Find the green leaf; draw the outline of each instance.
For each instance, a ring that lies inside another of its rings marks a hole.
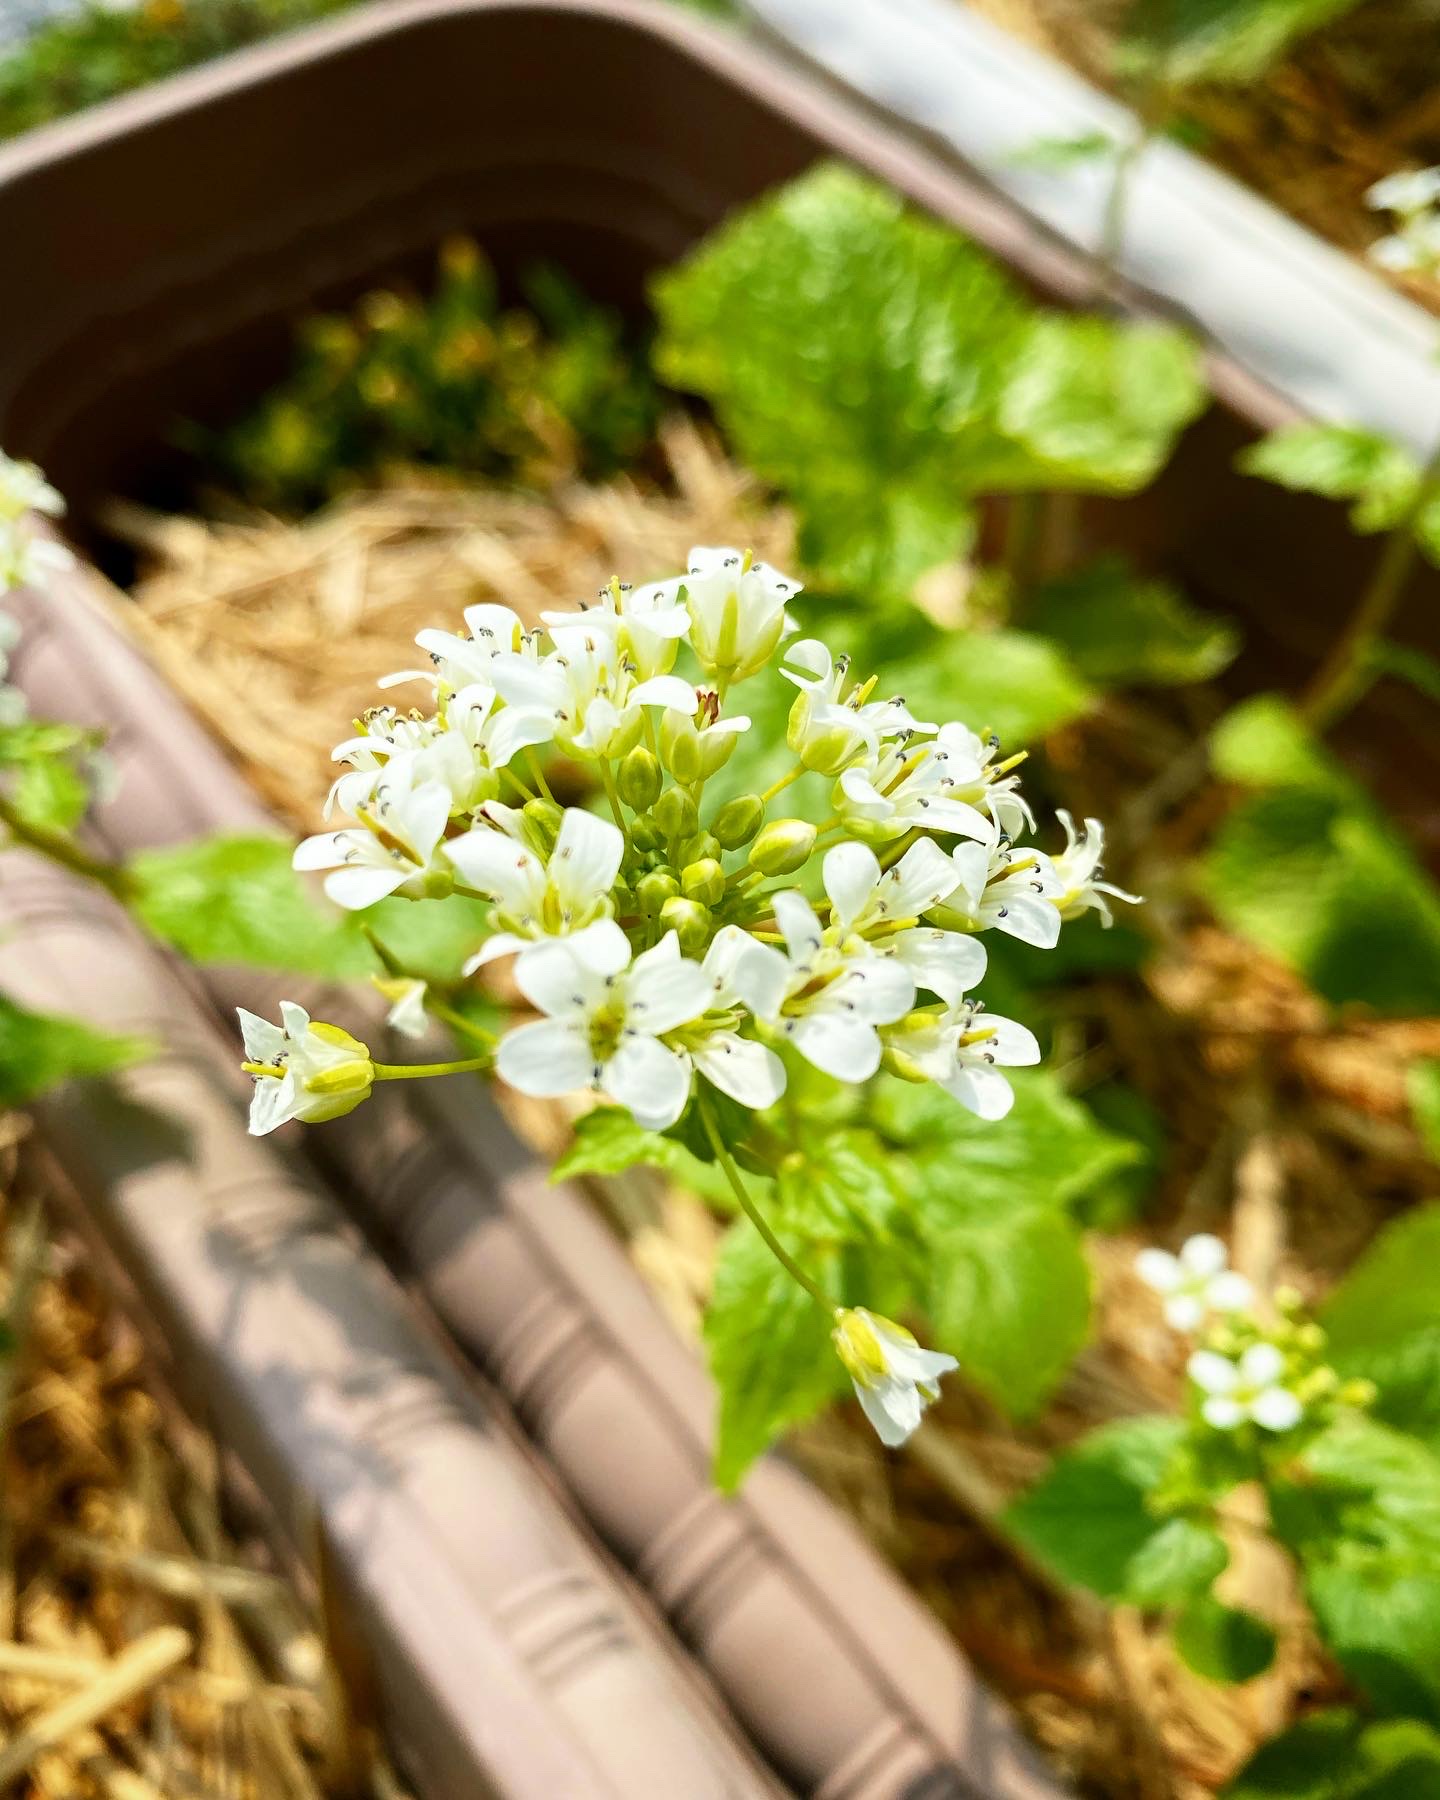
[[[1360,787],[1332,762],[1276,700],[1248,702],[1236,722],[1223,721],[1211,742],[1220,774],[1257,785],[1258,791],[1228,813],[1199,872],[1200,887],[1225,924],[1293,965],[1322,996],[1337,1004],[1361,1001],[1382,1012],[1415,1016],[1440,1009],[1440,895],[1402,838]]]
[[[1168,582],[1141,578],[1122,557],[1107,557],[1074,575],[1047,584],[1035,592],[1026,611],[1029,625],[1058,644],[1081,674],[1100,685],[1180,685],[1210,680],[1231,663],[1241,646],[1237,628],[1193,606]]]
[[[933,1084],[920,1085],[885,1076],[874,1083],[871,1116],[877,1128],[894,1143],[907,1149],[919,1175],[939,1197],[930,1204],[951,1209],[957,1221],[978,1214],[1039,1208],[1060,1211],[1104,1194],[1109,1183],[1142,1160],[1145,1151],[1135,1141],[1103,1127],[1083,1103],[1066,1094],[1049,1070],[1010,1072],[1016,1098],[1011,1113],[1001,1121],[981,1121]]]
[[[1276,1647],[1275,1633],[1264,1620],[1245,1610],[1229,1607],[1207,1595],[1186,1604],[1172,1625],[1172,1637],[1176,1650],[1189,1668],[1211,1681],[1240,1684],[1252,1680],[1272,1665]]]
[[[1057,487],[1117,495],[1133,494],[1147,485],[1163,467],[1181,431],[1203,411],[1208,399],[1197,343],[1176,328],[1146,324],[1121,326],[1097,317],[1059,315],[1036,318],[1006,381],[999,411],[999,427],[1017,451],[993,486],[1004,488]]]
[[[1432,1159],[1440,1164],[1440,1059],[1422,1059],[1412,1064],[1407,1074],[1407,1092],[1412,1116],[1423,1143]]]
[[[103,1033],[79,1021],[31,1012],[0,995],[0,1106],[15,1107],[34,1099],[68,1079],[101,1076],[127,1066],[154,1052],[154,1046],[143,1038]]]
[[[960,552],[972,531],[964,469],[991,445],[1005,359],[1029,311],[1015,288],[987,257],[947,227],[907,211],[893,190],[833,164],[812,171],[728,221],[680,266],[661,276],[652,291],[662,330],[654,358],[664,380],[707,397],[743,460],[794,498],[802,515],[802,555],[826,582],[884,595],[906,595],[924,569]]]
[[[1329,1336],[1329,1356],[1342,1375],[1372,1380],[1378,1388],[1376,1415],[1384,1422],[1422,1438],[1440,1451],[1440,1204],[1430,1204],[1403,1215],[1384,1230],[1329,1297],[1320,1316]]]
[[[136,891],[131,906],[147,929],[198,963],[236,963],[337,978],[361,977],[380,967],[355,915],[341,915],[314,902],[291,867],[292,846],[279,839],[255,836],[217,838],[141,853],[128,866]]]
[[[1195,82],[1252,83],[1303,37],[1353,9],[1359,0],[1136,0],[1126,19],[1126,35],[1116,56],[1119,70],[1130,75],[1152,74],[1167,85],[1182,87]]]
[[[711,1370],[719,1390],[720,1407],[713,1473],[721,1491],[733,1491],[750,1464],[782,1430],[811,1416],[845,1389],[848,1381],[831,1342],[832,1319],[783,1269],[747,1219],[735,1222],[722,1244],[704,1329]],[[816,1278],[830,1285],[836,1260],[798,1239],[788,1244]]]
[[[1440,1800],[1440,1737],[1418,1720],[1386,1721],[1365,1725],[1354,1712],[1335,1710],[1308,1717],[1262,1747],[1223,1793],[1223,1800]]]
[[[1015,1418],[1032,1414],[1051,1393],[1086,1340],[1089,1331],[1091,1282],[1077,1227],[1060,1213],[1039,1210],[988,1216],[978,1209],[934,1204],[934,1183],[925,1190],[933,1202],[917,1204],[926,1245],[925,1309],[932,1321],[937,1345],[955,1355],[965,1373]],[[948,1185],[957,1191],[966,1181],[966,1170],[958,1163],[950,1171]]]
[[[1380,435],[1362,429],[1305,422],[1282,428],[1240,453],[1236,463],[1241,470],[1290,489],[1354,502],[1350,512],[1351,525],[1360,532],[1386,531],[1398,522],[1413,502],[1420,483],[1420,467],[1410,454]]]
[[[22,766],[11,797],[16,809],[26,821],[52,831],[70,832],[77,826],[87,810],[90,796],[89,785],[80,767],[69,756],[51,756],[28,761]]]
[[[1302,1451],[1294,1475],[1271,1480],[1270,1503],[1275,1534],[1295,1552],[1304,1573],[1307,1594],[1323,1637],[1353,1679],[1381,1709],[1440,1720],[1440,1460],[1422,1444],[1373,1420],[1351,1415],[1341,1417]]]
[[[887,1236],[904,1201],[895,1170],[886,1163],[887,1152],[874,1132],[852,1129],[829,1132],[804,1140],[803,1148],[787,1157],[776,1176],[776,1224],[818,1241],[846,1243]]]
[[[1379,640],[1371,648],[1368,661],[1371,667],[1383,674],[1405,682],[1428,700],[1440,705],[1440,660],[1418,649],[1386,640]],[[1436,552],[1431,559],[1440,563],[1440,541],[1437,541]]]
[[[476,953],[490,932],[490,903],[470,896],[455,894],[417,901],[391,897],[357,915],[357,926],[372,931],[405,972],[442,987],[460,981],[463,965]]]
[[[1229,1559],[1223,1540],[1213,1526],[1180,1516],[1165,1517],[1152,1509],[1148,1499],[1167,1476],[1183,1443],[1186,1427],[1180,1419],[1156,1416],[1125,1420],[1100,1429],[1057,1458],[1041,1482],[1007,1510],[1003,1523],[1034,1557],[1059,1578],[1113,1601],[1148,1606],[1182,1602],[1206,1593]]]
[[[708,1200],[733,1207],[734,1200],[723,1172],[716,1164],[704,1162],[677,1140],[640,1127],[626,1108],[606,1105],[597,1107],[576,1122],[573,1140],[554,1165],[551,1180],[560,1181],[588,1174],[612,1177],[640,1164],[660,1169],[686,1188]]]
[[[975,730],[993,730],[1010,746],[1034,742],[1082,713],[1090,704],[1091,693],[1061,652],[1038,635],[998,629],[990,632],[945,632],[925,649],[887,663],[885,673],[886,692],[903,694],[915,717],[964,720]]]

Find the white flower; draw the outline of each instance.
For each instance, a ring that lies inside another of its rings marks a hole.
[[[664,942],[630,962],[630,945],[615,922],[603,919],[576,936],[537,946],[516,962],[515,979],[525,997],[547,1017],[511,1030],[499,1043],[497,1071],[522,1093],[549,1098],[591,1086],[628,1108],[644,1128],[661,1132],[676,1122],[688,1101],[692,1079],[690,1057],[668,1046],[661,1038],[704,1013],[713,985],[699,965],[677,955],[677,946]]]
[[[788,716],[787,743],[806,767],[825,775],[835,775],[863,754],[877,755],[882,738],[904,732],[935,732],[936,726],[913,719],[901,698],[868,700],[874,678],[842,698],[848,677],[849,657],[833,661],[827,647],[820,640],[804,639],[787,649],[781,674],[801,690]]]
[[[956,885],[935,911],[938,923],[958,923],[971,932],[994,927],[1032,945],[1050,949],[1058,942],[1062,918],[1057,906],[1063,887],[1048,856],[1032,848],[1012,846],[1009,839],[989,825],[985,841],[959,844],[950,857]]]
[[[868,846],[852,842],[837,845],[827,852],[822,866],[825,891],[830,900],[832,922],[843,938],[854,934],[867,939],[880,954],[897,958],[916,984],[953,1003],[982,978],[987,964],[986,950],[972,935],[919,925],[919,920],[954,886],[954,863],[927,837],[914,843],[891,869],[884,871]]]
[[[801,589],[801,584],[734,548],[698,546],[689,551],[687,575],[660,585],[684,602],[690,618],[690,643],[706,674],[726,684],[747,678],[764,666],[792,625],[785,607]]]
[[[1197,1234],[1186,1240],[1177,1256],[1150,1246],[1137,1255],[1135,1268],[1142,1281],[1163,1297],[1163,1316],[1176,1331],[1195,1331],[1211,1314],[1227,1314],[1246,1310],[1254,1302],[1254,1290],[1244,1275],[1228,1270],[1228,1252],[1222,1240],[1210,1234]]]
[[[350,910],[364,909],[396,891],[417,898],[453,887],[453,876],[440,848],[451,808],[450,790],[439,781],[413,783],[413,770],[403,760],[388,765],[370,797],[355,807],[356,826],[311,836],[297,846],[292,861],[296,871],[331,870],[323,886],[334,903]]]
[[[863,941],[853,938],[841,946],[836,932],[826,933],[810,903],[797,891],[783,891],[773,896],[774,913],[787,947],[789,968],[783,995],[744,996],[758,1016],[776,1024],[798,1051],[823,1072],[850,1083],[864,1081],[877,1070],[882,1050],[876,1027],[902,1017],[914,1003],[914,980],[897,958],[876,955]]]
[[[977,1117],[994,1122],[1006,1116],[1013,1106],[1014,1092],[1001,1067],[1031,1066],[1041,1061],[1038,1042],[1028,1028],[1012,1020],[985,1012],[979,1002],[963,1000],[937,1011],[916,1011],[885,1036],[886,1048],[905,1074],[934,1080]]]
[[[1370,209],[1407,216],[1422,212],[1440,201],[1440,166],[1414,170],[1398,171],[1374,183],[1364,194],[1365,203]]]
[[[1365,252],[1370,261],[1391,273],[1433,275],[1440,271],[1440,215],[1426,213],[1406,219],[1399,230],[1372,243]]]
[[[939,1397],[938,1378],[958,1367],[955,1357],[922,1349],[912,1334],[890,1320],[859,1307],[838,1309],[832,1339],[866,1416],[886,1447],[898,1447],[918,1428],[925,1407]]]
[[[604,631],[614,637],[623,658],[628,656],[641,680],[668,672],[673,666],[680,641],[690,632],[690,614],[678,597],[676,581],[652,583],[636,589],[615,579],[599,593],[600,606],[583,608],[578,613],[543,612],[542,619],[550,629],[582,627]]]
[[[249,1116],[249,1133],[263,1136],[292,1118],[311,1123],[332,1119],[352,1110],[369,1095],[375,1074],[367,1046],[334,1025],[311,1021],[306,1011],[294,1002],[281,1001],[282,1026],[276,1026],[243,1008],[237,1009],[243,1036],[247,1071],[256,1079]]]
[[[781,998],[790,971],[784,957],[737,926],[728,924],[718,933],[707,950],[702,967],[710,988],[704,1017],[676,1034],[676,1047],[684,1046],[698,1071],[716,1087],[743,1106],[759,1111],[775,1103],[786,1089],[784,1064],[771,1049],[740,1033],[746,994],[761,999],[763,1005],[771,994]],[[672,960],[678,957],[678,943],[672,933],[658,948],[663,951],[668,943]]]
[[[519,748],[553,740],[579,756],[612,757],[624,754],[640,739],[644,707],[673,708],[692,715],[697,707],[695,688],[672,675],[659,675],[639,682],[612,635],[587,628],[558,628],[552,633],[555,649],[539,661],[517,654],[500,654],[492,660],[493,684],[508,706],[498,721],[492,742],[495,761],[502,767]]]
[[[0,520],[0,594],[24,588],[45,588],[54,575],[73,569],[75,560],[69,550],[53,539],[35,534],[23,520],[11,521]]]
[[[912,828],[984,839],[992,833],[992,824],[966,794],[984,795],[986,784],[969,754],[967,740],[974,737],[963,726],[945,725],[935,740],[915,748],[906,733],[881,747],[876,755],[845,769],[839,779],[835,808],[847,825],[857,833],[881,842],[897,838]]]
[[[495,603],[480,603],[464,609],[468,637],[430,627],[417,634],[416,645],[427,651],[432,666],[428,669],[398,671],[382,678],[378,685],[385,689],[414,679],[427,682],[437,693],[444,689],[455,691],[476,684],[490,686],[492,661],[499,654],[527,655],[533,660],[536,653],[534,639],[525,632],[521,619],[511,608]]]
[[[446,843],[446,853],[466,884],[494,902],[496,931],[464,967],[465,975],[499,957],[522,951],[538,940],[570,936],[609,912],[611,895],[625,850],[625,837],[615,825],[578,808],[565,808],[552,853],[546,861],[518,839],[519,817],[496,803],[487,813],[500,821],[500,829],[484,825]]]
[[[1280,1383],[1285,1367],[1285,1357],[1275,1345],[1262,1341],[1248,1346],[1236,1360],[1210,1350],[1195,1351],[1186,1366],[1193,1383],[1206,1395],[1200,1414],[1214,1429],[1231,1430],[1250,1420],[1269,1431],[1284,1432],[1298,1424],[1303,1415],[1303,1405],[1295,1394]]]
[[[422,1039],[427,1034],[428,1022],[425,1007],[427,982],[414,978],[372,976],[374,987],[391,1003],[385,1023],[398,1034],[414,1040]]]
[[[1066,848],[1049,863],[1051,870],[1061,885],[1061,891],[1053,900],[1062,920],[1068,920],[1089,909],[1097,910],[1104,928],[1112,927],[1113,917],[1106,896],[1132,904],[1143,904],[1143,898],[1099,879],[1104,848],[1104,826],[1097,818],[1086,818],[1082,832],[1077,833],[1069,811],[1057,809],[1057,816],[1066,834]]]
[[[35,463],[10,458],[0,451],[0,520],[17,520],[28,511],[37,511],[53,517],[60,517],[65,511],[65,503],[59,492],[46,479]]]

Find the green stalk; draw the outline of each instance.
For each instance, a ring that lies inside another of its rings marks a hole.
[[[94,857],[84,850],[69,835],[26,820],[7,796],[0,795],[0,821],[9,831],[13,840],[77,874],[101,885],[123,902],[127,902],[131,892],[130,876],[122,864],[104,861]]]
[[[493,1066],[493,1056],[487,1056],[453,1061],[418,1065],[388,1065],[377,1063],[372,1064],[375,1080],[395,1080],[416,1079],[486,1070]]]
[[[738,1203],[775,1257],[793,1279],[831,1316],[838,1310],[836,1302],[815,1282],[785,1248],[773,1231],[749,1193],[740,1171],[723,1140],[708,1094],[703,1088],[697,1089],[696,1103],[705,1133]]]

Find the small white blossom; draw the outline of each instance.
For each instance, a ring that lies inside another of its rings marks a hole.
[[[416,978],[374,976],[372,980],[376,988],[391,1004],[386,1017],[386,1025],[398,1034],[413,1040],[424,1039],[428,1029],[428,1021],[425,1009],[427,982]]]
[[[922,1349],[909,1331],[891,1321],[862,1307],[838,1309],[832,1339],[866,1416],[887,1448],[902,1445],[920,1424],[924,1408],[939,1398],[938,1378],[959,1367],[954,1356]]]
[[[493,684],[507,704],[498,721],[492,742],[497,763],[503,766],[520,748],[552,741],[580,757],[615,757],[633,747],[642,733],[644,708],[674,708],[692,714],[698,705],[694,688],[674,675],[658,675],[639,682],[612,635],[586,628],[556,628],[552,634],[555,650],[538,661],[518,654],[498,654],[491,663]]]
[[[488,808],[486,816],[499,822],[499,829],[487,824],[447,843],[446,854],[465,883],[494,902],[497,930],[463,968],[466,975],[495,959],[525,950],[538,940],[569,936],[609,913],[611,895],[625,850],[625,837],[614,824],[578,808],[565,809],[552,853],[546,860],[519,840],[519,816],[497,803]]]
[[[247,1070],[255,1079],[248,1127],[251,1135],[265,1135],[293,1117],[310,1124],[336,1118],[354,1109],[370,1094],[375,1069],[366,1046],[336,1026],[311,1021],[307,1012],[294,1002],[280,1002],[282,1026],[276,1026],[243,1008],[237,1009],[243,1036]]]
[[[956,884],[935,911],[936,922],[958,924],[971,932],[994,927],[1020,940],[1042,948],[1052,948],[1058,942],[1062,918],[1057,906],[1064,887],[1047,855],[1032,848],[1013,845],[990,824],[984,841],[958,844],[951,855]]]
[[[452,802],[448,788],[436,780],[413,785],[411,767],[402,763],[389,764],[370,797],[355,807],[356,826],[312,836],[302,841],[294,851],[293,866],[298,871],[330,870],[323,885],[328,896],[338,905],[352,911],[368,907],[397,891],[415,898],[453,887],[453,875],[440,850]]]
[[[658,586],[685,604],[690,620],[689,642],[706,675],[727,685],[745,679],[762,669],[792,626],[786,606],[802,588],[800,583],[734,548],[697,546],[690,551],[686,575]]]
[[[677,596],[675,582],[654,583],[636,588],[616,580],[600,591],[599,605],[571,613],[547,611],[540,616],[550,630],[579,627],[603,631],[614,638],[622,659],[629,659],[641,680],[666,673],[673,667],[679,644],[690,631],[690,613]]]
[[[741,1032],[746,994],[763,999],[769,993],[781,995],[789,973],[785,959],[738,927],[728,924],[717,934],[706,953],[702,967],[710,987],[705,1015],[676,1034],[676,1045],[683,1045],[701,1075],[739,1104],[759,1111],[773,1104],[785,1093],[785,1066],[772,1050]],[[660,947],[672,946],[671,959],[678,957],[678,944],[672,934]]]
[[[1027,1027],[1015,1021],[985,1012],[978,1002],[963,1000],[942,1009],[913,1012],[885,1036],[886,1049],[903,1074],[934,1080],[977,1117],[994,1122],[1006,1116],[1014,1104],[1014,1092],[1001,1067],[1032,1066],[1040,1061],[1039,1044]]]
[[[431,668],[398,671],[382,678],[378,685],[384,689],[413,680],[425,681],[438,694],[445,690],[456,691],[472,685],[490,686],[492,660],[501,653],[527,656],[533,661],[537,653],[534,637],[526,632],[518,615],[510,608],[497,603],[479,603],[464,609],[467,636],[430,627],[418,633],[414,642],[428,653]]]
[[[1228,1268],[1228,1252],[1222,1240],[1210,1234],[1197,1234],[1183,1244],[1178,1256],[1151,1246],[1137,1255],[1135,1267],[1142,1281],[1163,1297],[1163,1312],[1168,1323],[1178,1331],[1193,1332],[1211,1315],[1241,1312],[1252,1306],[1255,1296],[1249,1280]]]
[[[901,733],[935,733],[935,725],[914,720],[900,697],[872,701],[868,698],[874,679],[846,694],[850,658],[843,656],[833,662],[828,648],[818,640],[804,639],[787,649],[781,675],[801,690],[788,716],[787,743],[806,767],[824,775],[836,775],[862,755],[877,757],[882,739]]]
[[[921,839],[911,846],[893,867],[883,872],[874,852],[861,843],[840,844],[825,854],[822,879],[831,905],[832,924],[843,938],[855,935],[867,939],[881,955],[893,956],[907,969],[915,985],[935,993],[948,1002],[957,1001],[982,978],[988,961],[984,947],[971,935],[921,925],[919,921],[953,887],[955,866],[931,839]]]
[[[1375,182],[1364,194],[1365,204],[1372,210],[1407,216],[1425,211],[1440,201],[1440,165],[1421,169],[1398,171]]]
[[[1398,231],[1375,241],[1368,248],[1366,253],[1369,260],[1387,272],[1401,274],[1433,275],[1440,271],[1440,215],[1423,214],[1406,221]]]
[[[916,747],[906,734],[881,746],[876,754],[842,771],[836,795],[836,812],[856,833],[881,842],[898,838],[911,829],[985,839],[992,833],[992,822],[967,795],[984,793],[986,783],[975,775],[967,741],[974,736],[962,726],[944,725],[934,741]]]
[[[689,1097],[693,1077],[689,1056],[661,1040],[704,1013],[713,985],[699,965],[682,957],[668,940],[630,961],[630,944],[615,922],[603,919],[576,936],[537,946],[516,962],[515,979],[524,996],[547,1017],[511,1030],[500,1042],[497,1057],[498,1072],[521,1092],[534,1097],[553,1097],[592,1086],[627,1108],[644,1128],[661,1132],[677,1121]]]
[[[1191,1379],[1205,1395],[1200,1415],[1217,1430],[1232,1430],[1249,1421],[1277,1434],[1298,1425],[1305,1411],[1299,1397],[1282,1383],[1286,1360],[1276,1345],[1262,1341],[1249,1345],[1236,1360],[1212,1350],[1196,1350],[1186,1365]]]
[[[0,452],[0,520],[16,521],[28,511],[37,511],[52,517],[60,517],[65,512],[65,503],[59,492],[47,481],[38,467],[33,463],[11,458]]]
[[[1066,848],[1051,860],[1050,868],[1062,887],[1054,902],[1062,920],[1074,918],[1089,908],[1099,913],[1104,928],[1113,926],[1113,916],[1106,896],[1131,904],[1143,904],[1142,898],[1096,877],[1101,874],[1104,848],[1104,826],[1097,818],[1086,818],[1083,831],[1077,833],[1071,815],[1065,809],[1057,809],[1057,815],[1066,835]]]

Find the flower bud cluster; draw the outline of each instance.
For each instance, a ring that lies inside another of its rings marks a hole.
[[[1204,1233],[1187,1241],[1177,1256],[1153,1248],[1141,1252],[1136,1263],[1141,1279],[1163,1297],[1165,1317],[1178,1330],[1196,1334],[1196,1346],[1186,1364],[1196,1411],[1205,1426],[1226,1433],[1254,1427],[1267,1434],[1277,1435],[1327,1423],[1338,1408],[1367,1408],[1375,1398],[1374,1386],[1365,1380],[1344,1380],[1325,1359],[1326,1335],[1322,1327],[1306,1315],[1301,1294],[1288,1287],[1275,1291],[1269,1317],[1261,1317],[1254,1288],[1244,1277],[1228,1269],[1226,1248],[1219,1239]]]
[[[1015,771],[1022,759],[960,722],[924,722],[813,638],[788,643],[799,583],[736,549],[696,548],[684,573],[634,588],[614,579],[591,606],[546,614],[535,631],[500,603],[467,608],[463,632],[421,631],[428,663],[382,682],[420,684],[424,705],[373,709],[334,753],[343,767],[327,806],[346,818],[297,847],[295,867],[325,872],[325,889],[340,906],[361,910],[392,894],[419,901],[458,892],[489,901],[491,929],[466,971],[513,956],[515,984],[538,1016],[513,1028],[498,1044],[498,1073],[536,1097],[593,1087],[658,1131],[676,1123],[701,1078],[746,1108],[768,1107],[785,1089],[785,1046],[835,1078],[861,1083],[883,1066],[912,1081],[935,1081],[984,1118],[1002,1117],[1014,1097],[1001,1069],[1039,1060],[1037,1041],[1023,1024],[991,1016],[973,993],[987,966],[980,934],[993,928],[1050,947],[1066,919],[1126,895],[1097,878],[1104,833],[1093,819],[1079,833],[1064,814],[1065,848],[1053,856],[1019,841],[1035,824]],[[784,678],[796,691],[785,738],[795,765],[767,789],[712,802],[706,785],[728,765],[752,720],[730,700],[739,683]],[[596,810],[556,804],[546,780],[562,760],[589,775]],[[790,789],[804,780],[816,804],[795,807]]]

